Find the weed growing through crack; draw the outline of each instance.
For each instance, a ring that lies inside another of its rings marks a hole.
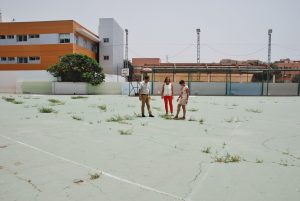
[[[278,164],[284,166],[288,166],[288,164],[286,160],[284,161],[281,159],[280,163]]]
[[[66,103],[57,99],[48,99],[48,100],[53,106],[58,105],[63,105]]]
[[[189,108],[191,109],[187,109],[187,111],[192,112],[196,112],[200,109],[193,108]]]
[[[163,110],[159,107],[154,107],[152,108],[158,111],[160,111]]]
[[[256,158],[256,163],[263,163],[263,160],[257,159]]]
[[[130,129],[126,130],[119,130],[120,135],[132,135],[133,131],[133,129]]]
[[[83,119],[81,117],[73,115],[72,118],[75,120],[81,121]]]
[[[202,152],[207,154],[211,153],[211,147],[208,147],[204,148],[202,151],[201,149]]]
[[[204,120],[205,121],[202,117],[199,121],[200,124],[204,124]]]
[[[43,113],[53,113],[56,111],[51,108],[46,107],[42,107],[37,109],[40,111],[38,112]]]
[[[7,102],[9,102],[15,104],[22,104],[23,102],[22,101],[18,101],[14,99],[16,98],[8,97],[4,97],[4,96],[1,98]]]
[[[217,156],[215,158],[215,162],[224,163],[234,163],[239,162],[241,161],[241,157],[238,155],[231,155],[228,153],[224,156],[219,156],[221,157]]]
[[[89,97],[83,96],[72,96],[71,99],[87,99]]]
[[[128,115],[122,116],[118,114],[119,115],[116,115],[106,120],[108,122],[114,122],[126,124],[128,123],[125,121],[129,120],[133,120],[135,118],[133,117]]]
[[[262,110],[258,109],[249,108],[245,110],[248,112],[258,113],[262,113]]]
[[[102,111],[106,112],[107,111],[107,107],[104,103],[104,105],[99,105],[98,108]]]
[[[161,118],[168,120],[172,120],[173,119],[172,116],[164,114],[160,115]]]
[[[90,174],[90,180],[94,180],[100,178],[100,175],[97,173],[93,173],[95,174]]]
[[[237,123],[242,121],[238,118],[232,117],[230,118],[224,119],[225,122],[230,123]]]

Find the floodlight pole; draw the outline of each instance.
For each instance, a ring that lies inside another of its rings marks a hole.
[[[197,63],[200,63],[200,32],[201,32],[200,28],[198,28],[196,29],[197,37]]]
[[[125,64],[124,68],[128,68],[128,29],[125,29],[126,36],[125,51]]]
[[[272,29],[269,29],[268,32],[268,63],[267,78],[267,90],[266,94],[268,97],[269,93],[269,79],[271,64],[271,39]]]

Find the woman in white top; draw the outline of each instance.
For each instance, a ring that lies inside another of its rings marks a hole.
[[[189,89],[187,85],[186,87],[184,80],[182,80],[178,83],[181,85],[181,91],[180,95],[177,100],[178,103],[176,116],[173,118],[178,119],[179,111],[180,113],[180,109],[182,106],[183,112],[183,117],[180,119],[185,119],[186,113],[186,106],[188,102],[189,94]]]
[[[166,115],[168,115],[168,103],[169,103],[171,115],[173,115],[173,106],[172,101],[174,93],[173,84],[172,85],[171,81],[169,77],[166,77],[164,83],[162,87],[161,98],[164,99],[164,100]]]

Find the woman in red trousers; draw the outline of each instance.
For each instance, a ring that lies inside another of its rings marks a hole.
[[[171,81],[169,77],[166,77],[163,85],[162,88],[161,96],[164,100],[166,115],[168,115],[169,114],[168,105],[169,104],[171,115],[173,115],[173,106],[172,101],[174,93],[173,83],[172,85]]]

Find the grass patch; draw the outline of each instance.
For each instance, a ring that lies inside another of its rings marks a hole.
[[[39,112],[42,113],[52,113],[56,111],[51,108],[45,107],[41,107],[43,108],[38,108]]]
[[[187,111],[192,112],[196,112],[200,109],[193,108],[189,108],[191,109],[187,109]]]
[[[160,111],[163,110],[159,107],[154,107],[152,108],[158,111]]]
[[[9,102],[15,104],[21,104],[24,102],[15,100],[15,98],[9,97],[3,97],[1,98],[7,102]]]
[[[160,115],[158,115],[162,118],[168,120],[172,120],[173,119],[172,116],[164,114]]]
[[[51,105],[63,105],[66,103],[57,99],[48,99],[49,102],[53,104]]]
[[[238,119],[240,118],[230,117],[232,118],[224,119],[225,122],[230,123],[237,123],[242,121]]]
[[[107,107],[104,103],[104,105],[99,105],[98,108],[103,111],[106,112],[107,111]]]
[[[199,121],[200,124],[204,124],[204,120],[205,121],[202,117]]]
[[[73,115],[72,118],[75,120],[81,121],[83,119],[81,117]]]
[[[72,96],[71,99],[87,99],[89,97],[83,96]]]
[[[258,113],[262,113],[262,110],[258,109],[249,108],[245,110],[248,112]]]
[[[100,175],[96,173],[94,174],[90,174],[90,180],[94,180],[100,178]]]
[[[119,130],[120,135],[132,135],[133,131],[132,129],[127,129],[129,130]]]
[[[202,151],[201,149],[202,152],[207,154],[211,153],[211,147],[208,147],[204,148]]]
[[[198,121],[193,117],[192,116],[187,120],[190,121]]]
[[[215,162],[224,163],[236,163],[241,161],[241,157],[238,155],[231,155],[228,153],[224,156],[220,156],[222,157],[216,156],[215,158]]]
[[[263,160],[257,159],[256,158],[256,163],[263,163]]]
[[[116,115],[106,120],[108,122],[113,122],[122,123],[126,123],[127,120],[132,120],[135,118],[129,115],[122,116],[118,114],[119,115]]]

